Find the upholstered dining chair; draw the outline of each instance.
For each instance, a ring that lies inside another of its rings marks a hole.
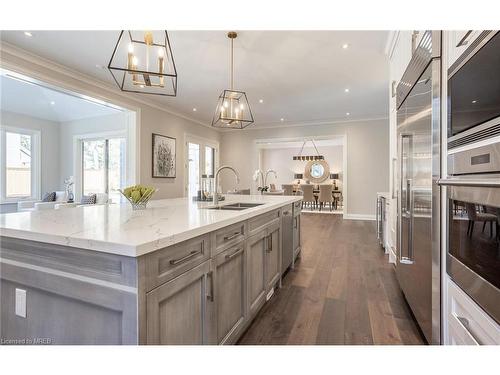
[[[291,184],[283,184],[281,185],[285,196],[290,196],[294,195],[293,192],[293,185]]]
[[[311,184],[304,184],[300,186],[300,188],[303,194],[302,207],[305,205],[309,204],[312,209],[316,206],[316,202],[313,191],[313,185]]]
[[[474,230],[474,225],[476,221],[483,222],[483,232],[485,228],[486,222],[490,222],[490,232],[493,237],[493,225],[494,223],[496,228],[498,224],[498,218],[495,214],[491,213],[479,212],[477,210],[477,205],[470,203],[466,203],[465,206],[466,206],[467,214],[469,222],[467,233],[471,238]]]
[[[319,204],[319,210],[321,211],[322,207],[326,205],[328,202],[329,206],[331,212],[332,210],[333,197],[332,195],[333,185],[329,184],[322,184],[320,185],[319,186],[319,196],[318,200]]]

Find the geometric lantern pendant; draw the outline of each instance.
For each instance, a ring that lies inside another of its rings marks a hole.
[[[169,96],[176,96],[177,90],[177,73],[167,32],[166,30],[154,31],[134,31],[130,30],[126,31],[122,30],[119,37],[108,65],[108,67],[116,83],[122,91],[149,94]]]
[[[228,37],[231,41],[230,81],[230,89],[223,90],[219,97],[211,126],[216,127],[230,129],[242,129],[253,123],[254,121],[253,115],[245,92],[236,90],[233,89],[233,66],[234,54],[233,41],[237,36],[236,32],[229,32]]]

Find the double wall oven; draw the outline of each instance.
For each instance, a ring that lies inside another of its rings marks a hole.
[[[471,45],[464,54],[448,71],[448,176],[440,181],[440,185],[447,187],[447,235],[448,239],[446,264],[447,272],[453,281],[484,309],[496,322],[500,324],[500,74],[500,31],[484,31]]]

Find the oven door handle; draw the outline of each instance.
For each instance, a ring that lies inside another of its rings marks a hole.
[[[500,180],[486,179],[472,179],[468,180],[462,179],[441,179],[436,183],[441,186],[451,186],[474,187],[500,188]]]

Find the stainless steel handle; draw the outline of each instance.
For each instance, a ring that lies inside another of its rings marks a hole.
[[[214,286],[213,275],[213,271],[211,271],[207,273],[207,279],[210,278],[210,294],[207,295],[207,299],[212,302],[214,301]]]
[[[381,209],[381,201],[380,197],[377,197],[376,217],[376,225],[377,235],[377,239],[380,239],[380,225],[381,213],[380,215]]]
[[[470,324],[468,319],[464,317],[458,316],[457,317],[457,318],[462,325],[472,338],[475,342],[476,344],[480,345],[481,343],[481,341],[477,339],[477,338],[472,332],[470,329]]]
[[[240,234],[239,230],[237,233],[236,231],[233,235],[227,236],[225,236],[224,239],[226,241],[233,239],[239,236]]]
[[[294,229],[297,229],[298,225],[298,217],[295,217],[294,220]]]
[[[187,261],[197,255],[202,254],[203,250],[199,250],[201,251],[193,251],[189,254],[183,257],[178,259],[170,260],[170,264],[173,265],[177,265]]]
[[[272,235],[268,235],[267,238],[267,247],[266,252],[268,253],[272,252],[273,248],[272,247]]]
[[[469,30],[464,36],[457,44],[456,46],[457,48],[463,46],[467,45],[469,43],[468,39],[471,34],[473,31],[474,30]]]
[[[241,248],[239,249],[234,252],[230,254],[226,254],[224,258],[228,260],[231,259],[236,256],[242,253],[243,252],[243,248]]]
[[[407,179],[406,182],[406,212],[407,214],[411,214],[412,210],[411,206],[412,202],[411,195],[411,179]]]
[[[464,179],[441,179],[436,183],[441,186],[452,186],[475,187],[487,187],[500,188],[500,180],[496,179],[472,179],[468,180]]]

